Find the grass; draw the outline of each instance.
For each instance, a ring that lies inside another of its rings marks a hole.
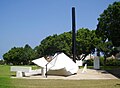
[[[58,80],[42,79],[14,79],[10,78],[11,75],[10,70],[10,66],[2,65],[0,65],[0,88],[120,88],[120,82],[119,78],[118,80]]]
[[[25,87],[30,88],[109,88],[107,87],[112,88],[120,88],[120,80],[79,80],[81,81],[77,80],[42,80],[36,79],[38,80],[33,80],[29,79],[31,80],[25,79],[27,80],[19,79],[20,80],[16,79],[12,82],[15,83],[16,81],[17,85],[14,86],[17,88],[27,88]]]
[[[9,87],[13,85],[9,82],[11,82],[10,79],[10,71],[9,70],[10,66],[8,66],[0,65],[0,88],[11,88],[13,87]]]

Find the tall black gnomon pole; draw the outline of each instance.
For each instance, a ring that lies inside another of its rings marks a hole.
[[[76,30],[75,17],[75,7],[72,7],[72,52],[73,56],[73,60],[76,64]]]

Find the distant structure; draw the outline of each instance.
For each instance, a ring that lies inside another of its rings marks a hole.
[[[75,18],[75,7],[72,7],[72,52],[73,56],[73,60],[76,64],[76,31]]]

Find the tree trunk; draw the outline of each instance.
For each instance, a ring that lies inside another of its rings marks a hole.
[[[104,66],[106,66],[106,55],[104,55]]]

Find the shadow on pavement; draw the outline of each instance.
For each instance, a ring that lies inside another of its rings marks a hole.
[[[115,68],[117,69],[107,70],[106,71],[108,72],[120,79],[120,68]]]

